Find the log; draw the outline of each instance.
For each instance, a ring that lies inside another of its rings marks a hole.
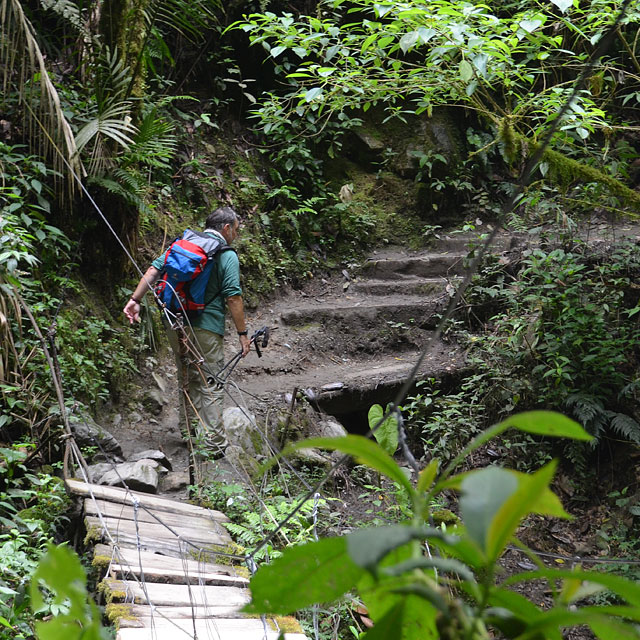
[[[212,523],[215,529],[223,531],[220,522],[225,520],[212,518],[209,511],[198,515],[192,515],[158,510],[154,508],[139,508],[136,513],[134,507],[98,499],[87,498],[84,502],[84,514],[89,515],[100,515],[125,520],[154,523],[162,522],[172,527],[186,526],[193,527],[209,527]]]
[[[128,490],[123,488],[89,484],[79,480],[67,479],[65,483],[69,491],[76,495],[93,497],[120,504],[133,505],[135,497],[139,502],[140,506],[156,510],[187,515],[206,515],[221,522],[228,522],[229,520],[223,513],[190,504],[135,491]]]
[[[188,558],[181,559],[149,552],[131,549],[119,548],[114,552],[113,547],[101,544],[95,546],[94,559],[100,559],[102,564],[111,560],[109,566],[111,573],[110,577],[126,579],[130,574],[141,578],[143,572],[146,581],[171,583],[176,584],[197,584],[226,585],[244,587],[248,585],[249,581],[243,574],[243,568],[236,569],[232,566],[202,562]]]
[[[207,547],[214,545],[225,547],[232,543],[231,537],[227,531],[215,523],[211,523],[211,528],[179,527],[170,529],[160,524],[143,522],[137,523],[127,520],[120,520],[116,518],[100,518],[93,516],[85,516],[86,531],[95,530],[101,531],[106,527],[113,539],[117,541],[121,535],[135,540],[138,536],[145,540],[157,540],[172,543],[182,540],[184,547],[188,546],[187,541],[201,547]]]
[[[122,628],[117,632],[116,640],[176,640],[181,637],[187,640],[195,638],[206,640],[213,638],[217,640],[278,640],[279,632],[269,629],[265,635],[261,621],[259,628],[253,624],[249,629],[226,624],[221,620],[214,625],[210,621],[198,620],[195,624],[195,635],[194,631],[194,623],[190,621],[177,621],[177,625],[171,624],[158,626],[153,629],[143,628]],[[304,634],[295,633],[284,633],[285,640],[308,640]],[[248,621],[242,620],[243,624]]]
[[[226,586],[193,586],[156,583],[145,583],[144,588],[142,584],[135,581],[105,578],[100,586],[110,593],[110,598],[113,602],[132,601],[136,604],[151,604],[158,607],[163,606],[189,607],[193,606],[204,607],[209,610],[209,616],[236,616],[239,609],[250,601],[250,595],[248,589]]]

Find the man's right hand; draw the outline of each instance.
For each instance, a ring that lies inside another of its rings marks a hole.
[[[140,322],[140,303],[139,303],[132,299],[130,299],[124,307],[123,312],[128,319],[132,326],[135,322]]]

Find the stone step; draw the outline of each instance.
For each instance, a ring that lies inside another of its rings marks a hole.
[[[305,390],[329,413],[344,413],[358,410],[375,402],[387,402],[411,372],[420,355],[420,351],[414,348],[408,351],[341,358],[337,355],[332,363],[314,364],[313,358],[306,359],[302,371],[280,372],[276,375],[264,375],[260,385],[261,392],[267,396],[291,391],[294,387]],[[420,365],[417,379],[440,378],[453,375],[466,365],[463,351],[456,345],[435,341]],[[252,388],[252,378],[256,375],[262,375],[256,370],[241,370],[241,387]],[[432,334],[426,334],[424,345]]]
[[[353,306],[346,305],[332,306],[328,304],[324,306],[312,305],[295,309],[282,313],[280,317],[284,324],[310,330],[322,325],[334,332],[347,330],[353,332],[354,325],[358,328],[358,332],[373,327],[378,327],[386,322],[402,323],[424,329],[436,327],[437,321],[437,314],[441,309],[443,305],[437,300],[426,298],[415,297],[405,302],[391,302],[377,304],[368,302],[354,302]]]
[[[356,280],[350,285],[349,290],[350,291],[372,296],[382,296],[403,294],[410,295],[419,295],[426,296],[441,295],[446,292],[451,287],[455,287],[460,280],[459,276],[455,276],[451,278],[439,277],[431,278],[409,277],[396,280],[386,279],[376,279]]]
[[[466,253],[472,248],[478,247],[484,243],[489,232],[481,230],[477,232],[449,233],[438,234],[438,237],[433,241],[433,245],[437,247],[439,251],[448,252]],[[492,243],[490,251],[494,253],[499,253],[511,250],[525,243],[530,243],[534,237],[530,234],[522,232],[514,233],[498,233]]]
[[[412,256],[382,258],[378,259],[371,259],[364,263],[362,269],[365,276],[377,279],[395,279],[414,276],[425,278],[443,277],[463,274],[466,267],[464,259],[467,253],[428,253]]]

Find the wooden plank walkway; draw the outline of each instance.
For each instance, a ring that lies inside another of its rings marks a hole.
[[[107,613],[116,624],[117,632],[116,640],[234,640],[277,640],[282,628],[285,640],[308,640],[293,618],[275,618],[264,620],[244,616],[239,610],[250,601],[248,571],[233,555],[233,541],[221,523],[229,520],[224,514],[186,503],[120,488],[91,485],[75,480],[66,480],[68,491],[82,498],[87,540],[95,543],[94,564],[104,570],[106,576],[99,586],[108,601]]]

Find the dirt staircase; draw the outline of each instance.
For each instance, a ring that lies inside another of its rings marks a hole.
[[[271,340],[261,359],[251,355],[238,370],[239,385],[260,397],[272,397],[290,392],[295,388],[302,390],[325,411],[339,417],[366,411],[371,404],[389,402],[406,379],[424,347],[431,339],[439,319],[467,266],[469,243],[478,241],[477,236],[460,234],[441,237],[432,248],[414,251],[399,247],[390,247],[377,251],[362,265],[351,272],[343,271],[341,277],[312,283],[303,291],[291,292],[250,316],[250,326],[268,325],[273,328]],[[419,372],[420,377],[441,379],[458,375],[464,364],[464,355],[455,344],[438,340],[433,342]],[[491,249],[495,252],[508,251],[519,239],[512,235],[500,234]]]

